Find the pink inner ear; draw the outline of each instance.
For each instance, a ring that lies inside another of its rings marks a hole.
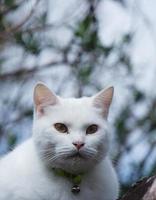
[[[100,98],[96,98],[94,101],[94,104],[93,102],[94,107],[101,109],[101,112],[103,116],[107,118],[109,109],[108,105],[107,105],[102,101],[104,100]]]
[[[50,96],[45,96],[38,98],[36,104],[36,106],[41,105],[45,107],[49,105],[53,105],[57,103],[57,101],[56,97]]]
[[[45,84],[40,83],[35,87],[34,96],[34,100],[36,112],[37,112],[38,116],[42,116],[44,113],[44,108],[49,106],[56,105],[54,104],[58,103],[58,99],[56,95],[50,91],[51,90],[44,85]]]
[[[40,117],[44,115],[44,110],[46,107],[54,105],[58,103],[57,99],[52,99],[48,97],[43,97],[42,100],[41,98],[39,102],[38,100],[38,106],[36,103],[36,112],[38,113],[38,117]]]
[[[36,107],[37,116],[40,117],[44,115],[44,108],[40,105]]]
[[[107,118],[109,110],[110,105],[112,101],[113,93],[113,87],[111,87],[107,89],[102,91],[95,96],[93,103],[94,106],[98,108],[101,108],[103,116]]]

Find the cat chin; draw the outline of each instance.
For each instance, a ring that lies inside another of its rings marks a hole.
[[[70,173],[78,174],[80,173],[84,173],[92,169],[93,168],[103,160],[106,155],[105,156],[106,152],[102,152],[95,155],[91,157],[88,157],[83,151],[79,152],[74,151],[69,154],[58,157],[55,161],[51,159],[48,159],[47,161],[46,157],[45,157],[41,155],[42,160],[45,165],[52,169],[53,168],[59,168],[64,170]]]
[[[48,163],[48,165],[51,169],[54,168],[59,168],[65,170],[67,172],[75,174],[85,173],[87,172],[96,166],[100,161],[98,162],[96,162],[92,160],[85,160],[84,158],[77,156],[78,157],[74,157],[66,159],[62,159],[58,162],[54,163]]]
[[[85,156],[82,154],[78,152],[75,153],[67,157],[67,159],[71,159],[75,160],[79,159],[82,160],[80,159],[85,159]]]

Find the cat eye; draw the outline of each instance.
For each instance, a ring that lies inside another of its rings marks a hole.
[[[68,129],[66,125],[62,123],[55,123],[54,126],[56,130],[62,133],[68,133]]]
[[[86,134],[93,134],[98,131],[98,125],[94,124],[93,124],[89,126],[88,127],[86,130]]]

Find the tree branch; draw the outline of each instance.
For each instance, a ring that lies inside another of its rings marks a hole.
[[[9,27],[5,29],[7,30],[3,31],[1,31],[0,34],[0,38],[4,39],[2,38],[7,38],[11,35],[17,32],[27,21],[31,18],[35,11],[36,7],[41,0],[36,0],[35,4],[34,5],[29,13],[20,23],[13,27]]]
[[[44,70],[51,67],[55,65],[59,65],[64,64],[66,63],[63,61],[50,61],[50,62],[41,66],[34,66],[33,68],[29,69],[26,67],[19,69],[15,71],[2,74],[0,74],[0,79],[1,81],[4,80],[8,79],[21,78],[25,76],[28,76],[33,74],[38,71]]]

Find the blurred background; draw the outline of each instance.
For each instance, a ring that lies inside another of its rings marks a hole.
[[[64,97],[69,97],[71,96],[80,97],[84,95],[89,96],[97,92],[104,87],[111,85],[115,86],[115,94],[109,117],[110,128],[113,136],[112,155],[117,172],[124,192],[135,181],[144,176],[149,176],[156,172],[156,72],[156,1],[152,0],[69,0],[0,0],[0,156],[11,150],[18,144],[31,136],[31,132],[33,113],[33,99],[32,101],[33,88],[37,81],[43,81],[58,94]]]

